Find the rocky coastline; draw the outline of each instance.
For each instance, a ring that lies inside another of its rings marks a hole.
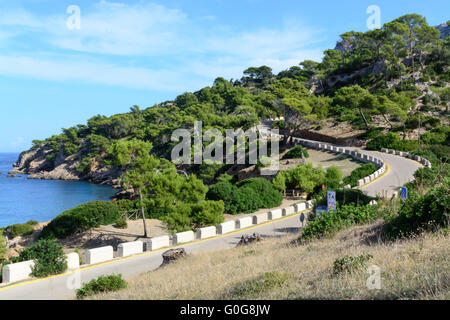
[[[79,163],[80,156],[78,153],[65,157],[61,151],[54,160],[50,160],[47,156],[53,151],[44,145],[22,152],[19,156],[18,160],[13,164],[13,169],[8,173],[12,175],[23,174],[29,179],[57,180],[74,181],[84,181],[100,185],[107,185],[116,188],[120,188],[117,180],[123,171],[114,167],[110,168],[98,165],[92,167],[88,173],[82,174],[76,168]]]

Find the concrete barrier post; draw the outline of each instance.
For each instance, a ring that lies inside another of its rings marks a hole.
[[[166,236],[155,237],[147,240],[146,247],[146,251],[152,251],[170,246],[170,240],[168,235],[164,235]]]
[[[277,209],[277,210],[270,211],[268,214],[269,221],[270,220],[274,220],[282,217],[282,211],[281,209]]]
[[[2,271],[2,283],[11,283],[19,281],[25,280],[31,277],[32,269],[34,266],[34,261],[31,260],[22,262],[19,263],[11,264],[3,266]]]
[[[295,207],[296,212],[298,213],[306,210],[306,203],[299,203],[294,205]]]
[[[263,212],[265,213],[261,213],[253,215],[253,224],[257,225],[268,221],[268,212]]]
[[[75,270],[80,268],[80,257],[78,253],[74,252],[75,253],[70,253],[66,255],[67,259],[67,264],[68,270]]]
[[[84,255],[83,260],[85,264],[95,264],[111,260],[114,258],[113,251],[114,251],[112,246],[107,246],[103,247],[97,248],[87,250]]]
[[[290,206],[290,207],[282,209],[282,216],[287,216],[295,213],[295,208],[294,206]]]
[[[217,236],[216,235],[216,228],[215,226],[211,226],[209,227],[201,228],[197,230],[197,238],[200,239],[205,239],[213,237]]]
[[[118,252],[117,252],[119,257],[125,257],[133,255],[142,253],[143,251],[143,242],[141,241],[133,241],[135,242],[130,242],[122,243],[118,245]]]
[[[183,232],[174,234],[172,239],[173,245],[177,245],[183,243],[194,241],[195,238],[194,233],[193,231],[185,231],[187,232]]]
[[[236,229],[243,229],[252,226],[253,222],[253,221],[252,217],[242,217],[244,218],[237,219],[236,222]]]
[[[235,221],[227,221],[229,222],[225,222],[218,225],[218,233],[222,235],[225,234],[229,233],[235,230],[235,225],[236,225]]]

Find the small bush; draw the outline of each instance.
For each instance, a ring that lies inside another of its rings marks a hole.
[[[32,270],[32,275],[36,277],[45,277],[51,275],[63,273],[67,268],[67,264],[66,257],[60,244],[53,240],[39,240],[20,252],[18,257],[10,258],[13,263],[31,260],[35,260],[35,265]]]
[[[409,198],[403,201],[397,215],[392,217],[387,223],[385,227],[386,233],[390,238],[396,238],[407,237],[429,230],[433,231],[437,228],[443,228],[448,227],[450,217],[448,214],[450,211],[450,180],[448,177],[441,186],[429,190],[424,196],[420,196],[413,192],[410,192]]]
[[[33,233],[34,229],[31,224],[25,223],[23,224],[16,224],[12,225],[7,228],[7,232],[11,235],[12,238],[14,238],[18,236],[23,236],[30,235]]]
[[[32,220],[30,220],[26,222],[28,224],[33,226],[38,224],[38,221]]]
[[[76,295],[78,299],[81,299],[95,294],[116,291],[123,289],[127,287],[126,281],[122,279],[122,274],[117,275],[101,276],[96,279],[92,280],[88,283],[83,285],[83,287],[77,290]]]
[[[321,215],[310,215],[310,220],[308,224],[302,231],[301,239],[304,240],[312,240],[311,239],[334,235],[338,231],[349,226],[369,223],[373,222],[382,215],[378,208],[379,207],[369,205],[365,206],[344,205],[344,206],[339,207],[334,212],[319,214]]]
[[[358,180],[362,179],[370,175],[376,171],[376,166],[372,163],[367,163],[362,166],[356,169],[351,172],[350,176],[346,177],[343,179],[344,185],[350,185],[353,187],[357,186],[356,185]]]
[[[299,145],[297,145],[286,153],[283,157],[282,159],[284,160],[289,159],[295,159],[302,158],[302,152],[305,158],[309,158],[308,150]]]
[[[380,150],[384,148],[392,149],[402,151],[411,151],[417,148],[418,144],[417,140],[402,140],[396,133],[390,132],[385,135],[381,135],[376,137],[367,143],[367,148],[370,150]]]
[[[279,206],[282,201],[282,195],[268,180],[261,178],[250,179],[244,180],[234,185],[229,182],[220,182],[210,187],[207,195],[207,199],[217,201],[222,200],[224,203],[224,207],[225,213],[231,214],[246,213],[253,212],[261,208],[271,208]]]
[[[48,225],[44,227],[39,237],[43,239],[54,238],[63,239],[78,232],[82,232],[94,227],[98,227],[101,225],[108,225],[114,223],[119,217],[119,210],[113,203],[101,201],[96,201],[84,204],[64,212],[51,221]]]
[[[347,205],[352,204],[356,206],[364,206],[369,204],[372,200],[376,200],[376,198],[368,196],[358,189],[348,189],[342,190],[336,190],[336,201],[343,205]],[[318,193],[314,198],[318,206],[327,206],[327,190]]]
[[[125,218],[121,218],[117,220],[114,226],[116,228],[122,229],[126,229],[128,226],[127,220]]]
[[[373,258],[373,256],[369,254],[364,254],[356,257],[352,256],[345,256],[342,258],[336,259],[333,264],[333,273],[336,275],[344,273],[352,273],[352,272],[361,268],[365,266],[368,261]]]
[[[262,275],[255,278],[243,282],[232,289],[230,295],[233,298],[252,297],[257,295],[268,290],[278,287],[280,287],[286,283],[289,277],[286,273],[276,272],[267,272]]]

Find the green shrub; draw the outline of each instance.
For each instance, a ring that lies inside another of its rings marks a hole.
[[[211,201],[205,200],[197,203],[188,203],[182,202],[178,203],[174,211],[174,212],[161,217],[161,220],[164,221],[170,233],[187,231],[202,227],[221,224],[224,220],[224,206],[223,201]]]
[[[127,220],[124,218],[119,218],[116,222],[114,226],[116,228],[122,229],[126,229],[128,226]]]
[[[0,264],[4,261],[6,253],[7,253],[6,241],[3,234],[4,230],[2,229],[0,229]]]
[[[302,158],[302,152],[305,158],[309,158],[308,150],[299,145],[297,145],[286,153],[283,157],[282,159],[284,160],[287,159],[295,159]]]
[[[45,277],[51,275],[63,273],[67,268],[66,256],[63,251],[62,246],[53,240],[47,240],[41,239],[20,252],[18,257],[10,258],[13,263],[31,260],[35,260],[35,264],[32,270],[32,275],[36,277]]]
[[[32,220],[30,220],[26,222],[28,224],[33,226],[38,224],[38,221]]]
[[[338,168],[335,166],[330,166],[332,167],[327,168],[325,176],[325,184],[328,189],[334,189],[338,188],[341,182],[343,175],[342,171]]]
[[[224,202],[224,207],[225,213],[231,214],[246,213],[253,212],[261,208],[271,208],[279,206],[282,201],[282,195],[270,182],[262,178],[253,178],[251,179],[244,180],[234,185],[228,182],[220,182],[210,187],[207,195],[207,199],[216,201],[221,200]]]
[[[350,176],[346,177],[343,179],[344,185],[350,185],[353,187],[357,186],[356,185],[358,180],[362,179],[370,175],[376,171],[376,166],[372,163],[367,163],[362,166],[356,169],[351,172]]]
[[[334,212],[318,214],[319,215],[311,214],[310,216],[310,220],[308,224],[302,231],[301,240],[309,240],[333,235],[338,231],[348,226],[370,223],[379,218],[382,215],[377,206],[358,206],[350,205],[339,206]]]
[[[407,237],[416,234],[418,234],[426,230],[433,230],[440,227],[446,228],[449,222],[450,202],[450,179],[446,178],[444,182],[441,186],[431,189],[423,196],[418,195],[414,192],[410,192],[408,199],[403,201],[397,215],[392,217],[386,224],[385,229],[388,237],[393,238]]]
[[[289,171],[284,173],[280,172],[279,174],[285,175],[286,183],[285,181],[286,188],[291,189],[300,189],[308,193],[313,193],[314,191],[318,191],[325,182],[325,173],[321,167],[315,169],[312,164],[308,162],[308,164],[299,166]]]
[[[78,289],[76,293],[77,298],[80,299],[93,295],[100,293],[104,293],[108,292],[117,291],[127,287],[126,281],[122,279],[122,274],[117,275],[101,276],[96,279],[92,280],[86,284],[84,284],[82,288]]]
[[[371,140],[367,144],[367,148],[370,150],[380,150],[383,148],[393,149],[401,151],[411,151],[417,148],[418,144],[417,140],[402,140],[396,133],[390,132],[385,135],[378,136]]]
[[[272,208],[281,205],[283,198],[281,193],[277,190],[274,187],[269,181],[263,178],[250,178],[242,181],[236,184],[240,191],[244,190],[248,188],[254,190],[256,198],[255,201],[259,207],[256,209],[265,208]],[[247,191],[248,193],[252,191]]]
[[[94,227],[98,227],[101,225],[108,225],[114,223],[120,216],[118,209],[113,203],[101,201],[95,201],[93,202],[87,203],[66,211],[59,215],[43,228],[43,229],[39,237],[44,239],[53,238],[63,239],[78,232],[82,232]]]
[[[336,194],[336,201],[342,205],[347,205],[352,204],[356,206],[364,206],[369,204],[372,200],[376,200],[376,198],[368,196],[362,191],[358,189],[338,189],[340,190],[335,190]],[[317,193],[313,198],[315,199],[318,206],[327,206],[327,190]]]
[[[12,238],[14,238],[18,236],[25,236],[30,235],[32,234],[34,230],[33,226],[27,223],[23,223],[25,224],[15,224],[8,227],[7,228],[7,232],[9,232]]]
[[[232,297],[233,299],[237,299],[245,297],[253,297],[261,293],[274,288],[279,287],[283,285],[287,282],[289,278],[288,274],[279,272],[267,272],[253,279],[246,280],[232,288],[230,293],[227,293],[227,298]]]
[[[373,256],[369,254],[364,254],[355,257],[353,256],[345,256],[342,258],[336,259],[333,264],[333,273],[336,275],[344,273],[352,273],[352,272],[361,268],[365,266],[368,261],[373,258]]]

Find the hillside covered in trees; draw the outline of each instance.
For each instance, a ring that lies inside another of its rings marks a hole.
[[[172,131],[182,128],[192,130],[195,121],[203,121],[203,132],[213,127],[224,133],[226,129],[249,129],[259,124],[261,120],[281,118],[273,124],[285,135],[284,144],[288,145],[290,136],[301,136],[301,130],[324,132],[330,127],[345,125],[357,134],[353,137],[372,149],[393,148],[427,154],[431,161],[447,160],[450,153],[449,123],[450,83],[450,51],[449,22],[437,27],[429,26],[424,16],[409,14],[387,23],[380,29],[364,32],[351,31],[342,35],[335,49],[325,50],[322,62],[306,61],[276,74],[267,66],[251,67],[244,71],[241,80],[216,79],[212,86],[181,94],[172,101],[164,102],[145,109],[135,106],[131,107],[130,112],[109,117],[98,115],[88,119],[86,123],[63,129],[61,133],[41,141],[35,140],[31,149],[21,154],[12,172],[29,174],[29,178],[48,179],[86,180],[96,183],[109,184],[128,191],[121,195],[124,209],[137,208],[133,199],[143,198],[149,211],[164,215],[168,206],[179,206],[169,212],[178,212],[181,220],[183,210],[193,210],[199,215],[211,213],[210,222],[215,224],[219,219],[215,212],[223,212],[222,204],[206,199],[209,185],[235,178],[224,175],[232,165],[205,164],[177,167],[170,160],[170,152],[175,144],[171,139]],[[188,209],[179,207],[181,202],[188,205]],[[189,177],[180,174],[179,169],[183,169]]]

